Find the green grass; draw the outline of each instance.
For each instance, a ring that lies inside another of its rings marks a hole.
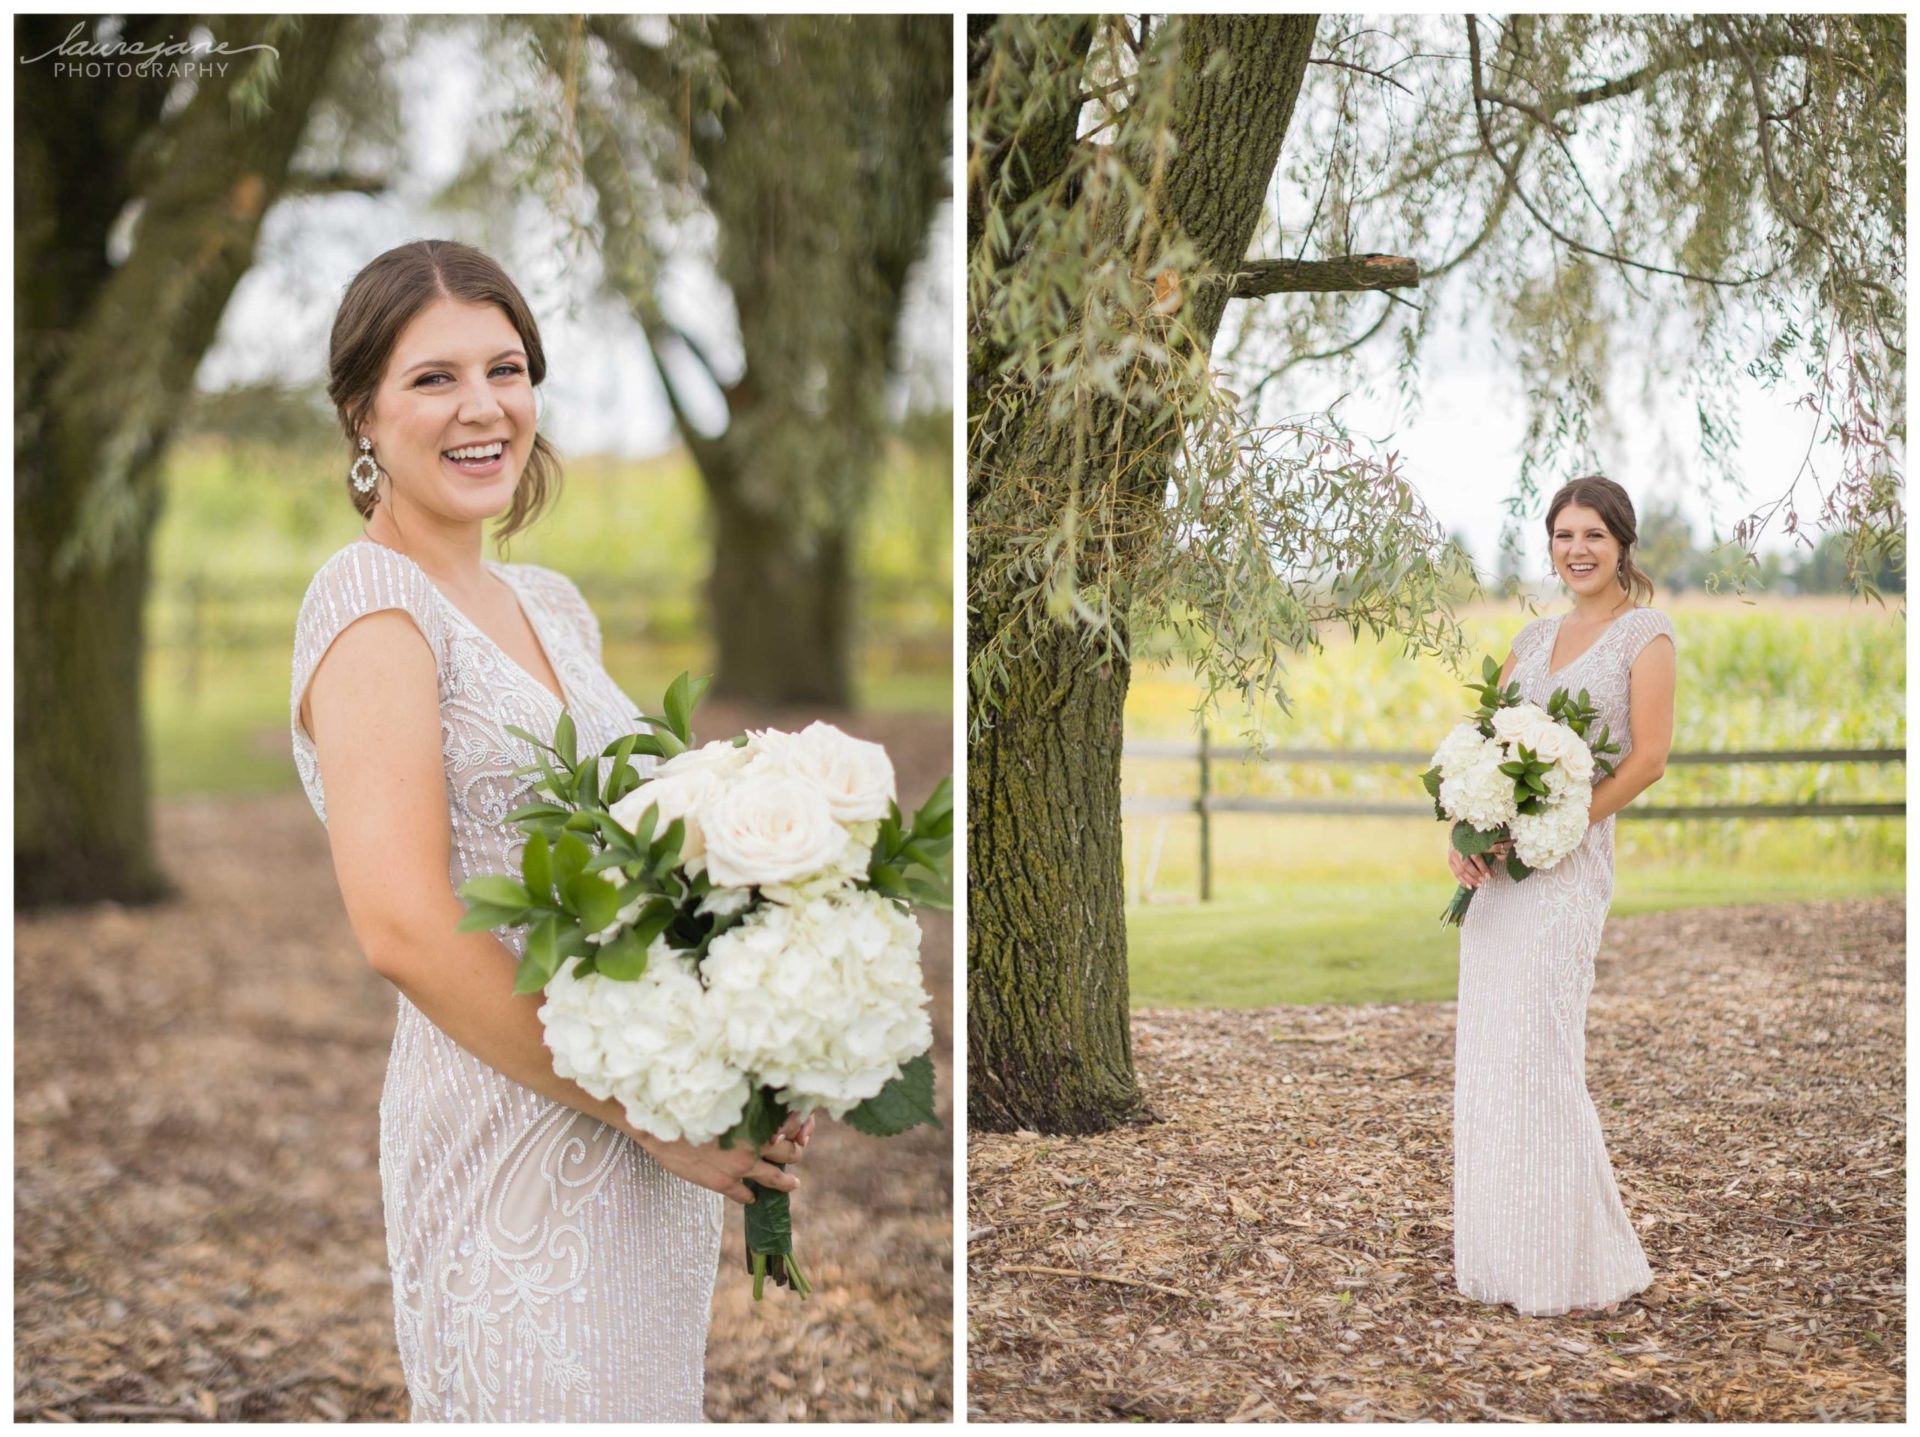
[[[1350,1003],[1449,1000],[1454,996],[1459,932],[1437,921],[1455,886],[1444,861],[1442,826],[1420,820],[1301,818],[1229,814],[1214,820],[1215,900],[1198,903],[1197,820],[1169,819],[1155,889],[1157,901],[1133,907],[1128,914],[1132,1002],[1139,1007],[1256,1007],[1287,1003]],[[1894,895],[1904,893],[1904,823],[1897,819],[1829,820],[1755,821],[1744,860],[1704,859],[1680,865],[1636,853],[1632,824],[1618,824],[1614,915],[1719,905]]]
[[[166,506],[155,540],[156,578],[149,606],[144,714],[155,792],[161,797],[284,790],[298,782],[287,752],[289,666],[293,624],[304,588],[318,565],[362,528],[324,455],[204,439],[180,444],[169,459]],[[511,544],[507,559],[550,566],[578,580],[591,598],[608,586],[634,586],[651,640],[620,642],[633,600],[599,601],[609,673],[638,703],[654,703],[678,671],[712,672],[715,659],[703,626],[702,595],[712,545],[700,481],[684,455],[639,462],[571,458],[559,505]],[[856,552],[859,580],[887,598],[864,609],[855,670],[856,706],[878,712],[945,714],[952,710],[951,453],[937,446],[912,447],[891,443],[869,503]],[[252,597],[210,604],[196,658],[184,638],[189,628],[183,587],[197,577],[216,590],[247,587]]]
[[[1214,902],[1198,904],[1198,820],[1147,815],[1129,818],[1125,837],[1132,992],[1135,1005],[1249,1007],[1280,1003],[1448,1000],[1454,993],[1459,934],[1436,921],[1453,889],[1437,821],[1223,813],[1213,819]],[[1667,604],[1681,642],[1675,749],[1903,746],[1905,619],[1895,612],[1832,600],[1764,601],[1758,607],[1696,599]],[[1688,907],[1902,894],[1906,883],[1904,819],[1621,821],[1617,824],[1615,915]],[[1339,636],[1323,653],[1298,657],[1288,678],[1294,713],[1230,714],[1213,723],[1214,742],[1232,745],[1250,724],[1278,747],[1428,749],[1472,705],[1458,679],[1434,659],[1407,660],[1394,648]],[[1643,801],[1658,804],[1902,799],[1906,772],[1899,765],[1674,767]],[[1216,793],[1423,802],[1415,775],[1378,767],[1260,766],[1215,762]],[[1128,705],[1128,737],[1193,741],[1194,683],[1179,671],[1137,673]],[[1192,796],[1197,778],[1192,760],[1133,760],[1124,765],[1125,794]],[[1501,656],[1522,619],[1505,610],[1470,617],[1476,650]]]

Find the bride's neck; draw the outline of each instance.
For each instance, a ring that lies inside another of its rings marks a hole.
[[[1608,594],[1603,594],[1590,599],[1576,599],[1572,613],[1585,622],[1599,623],[1611,621],[1632,605],[1632,597],[1626,591],[1621,590]]]
[[[487,575],[482,562],[482,526],[478,524],[450,524],[416,508],[395,505],[385,494],[368,518],[363,532],[366,538],[404,553],[444,587],[459,588],[485,583]]]

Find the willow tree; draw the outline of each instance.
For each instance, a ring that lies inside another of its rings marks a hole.
[[[1282,661],[1331,622],[1455,659],[1458,557],[1403,475],[1325,414],[1288,417],[1288,377],[1299,364],[1340,364],[1367,343],[1398,344],[1408,382],[1452,295],[1491,315],[1527,385],[1530,449],[1513,487],[1516,511],[1538,503],[1536,478],[1592,466],[1620,352],[1696,401],[1703,485],[1727,458],[1730,370],[1801,386],[1828,422],[1837,472],[1787,468],[1779,495],[1733,529],[1750,549],[1768,524],[1799,525],[1797,497],[1816,487],[1820,522],[1845,533],[1859,573],[1901,547],[1904,323],[1904,24],[1900,17],[1634,16],[1398,17],[1369,25],[1277,16],[974,18],[968,31],[969,1120],[988,1128],[1095,1131],[1147,1113],[1131,1064],[1120,836],[1120,753],[1134,634],[1166,629],[1208,690],[1285,699]]]
[[[153,854],[140,692],[150,541],[160,506],[160,465],[232,291],[251,265],[263,218],[282,197],[362,183],[294,160],[351,24],[349,17],[225,17],[211,40],[180,41],[180,17],[129,16],[84,27],[71,16],[16,17],[15,214],[15,793],[16,901],[23,907],[94,899],[151,900],[169,889]]]
[[[597,253],[607,287],[629,308],[644,333],[680,434],[701,476],[715,522],[708,594],[721,690],[756,702],[849,704],[857,607],[852,567],[855,532],[881,453],[888,389],[911,275],[949,185],[952,20],[945,16],[721,16],[707,17],[543,17],[510,24],[508,33],[530,35],[547,72],[534,108],[520,108],[518,138],[507,150],[521,177],[539,183]],[[731,318],[690,314],[670,262],[686,254],[706,260],[731,297]],[[470,177],[460,189],[499,192]]]

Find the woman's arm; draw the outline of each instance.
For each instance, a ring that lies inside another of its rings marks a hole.
[[[746,1149],[724,1150],[663,1141],[633,1128],[619,1103],[600,1099],[554,1072],[538,1015],[541,995],[513,993],[515,962],[493,934],[455,931],[466,909],[449,884],[450,835],[434,657],[417,628],[400,610],[383,610],[363,617],[344,630],[320,662],[310,686],[313,735],[325,790],[333,861],[350,922],[372,966],[461,1047],[523,1086],[625,1132],[675,1173],[739,1199],[747,1196],[741,1177],[783,1188],[795,1183]],[[791,1161],[790,1144],[782,1144],[776,1160]]]
[[[1595,783],[1590,809],[1590,823],[1597,823],[1622,809],[1663,775],[1672,741],[1677,664],[1674,644],[1663,635],[1655,635],[1635,659],[1629,672],[1632,749],[1616,767],[1612,776]]]

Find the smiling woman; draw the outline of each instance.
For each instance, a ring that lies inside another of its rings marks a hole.
[[[291,695],[293,746],[301,780],[327,832],[347,915],[371,965],[399,989],[399,1011],[380,1109],[380,1165],[398,1347],[416,1420],[701,1420],[706,1338],[725,1196],[745,1200],[744,1179],[785,1190],[811,1129],[793,1122],[760,1150],[665,1141],[632,1125],[621,1108],[558,1076],[542,1038],[538,995],[513,992],[524,935],[457,931],[465,910],[454,890],[479,875],[519,869],[525,838],[507,817],[531,797],[533,751],[520,732],[554,733],[564,710],[582,749],[593,753],[632,729],[638,708],[604,671],[597,620],[571,581],[551,569],[482,559],[483,525],[503,538],[527,526],[558,491],[559,462],[537,430],[534,389],[546,372],[538,327],[516,287],[490,258],[462,244],[422,240],[379,256],[350,284],[333,329],[329,393],[356,452],[348,487],[366,531],[320,567],[297,619]]]

